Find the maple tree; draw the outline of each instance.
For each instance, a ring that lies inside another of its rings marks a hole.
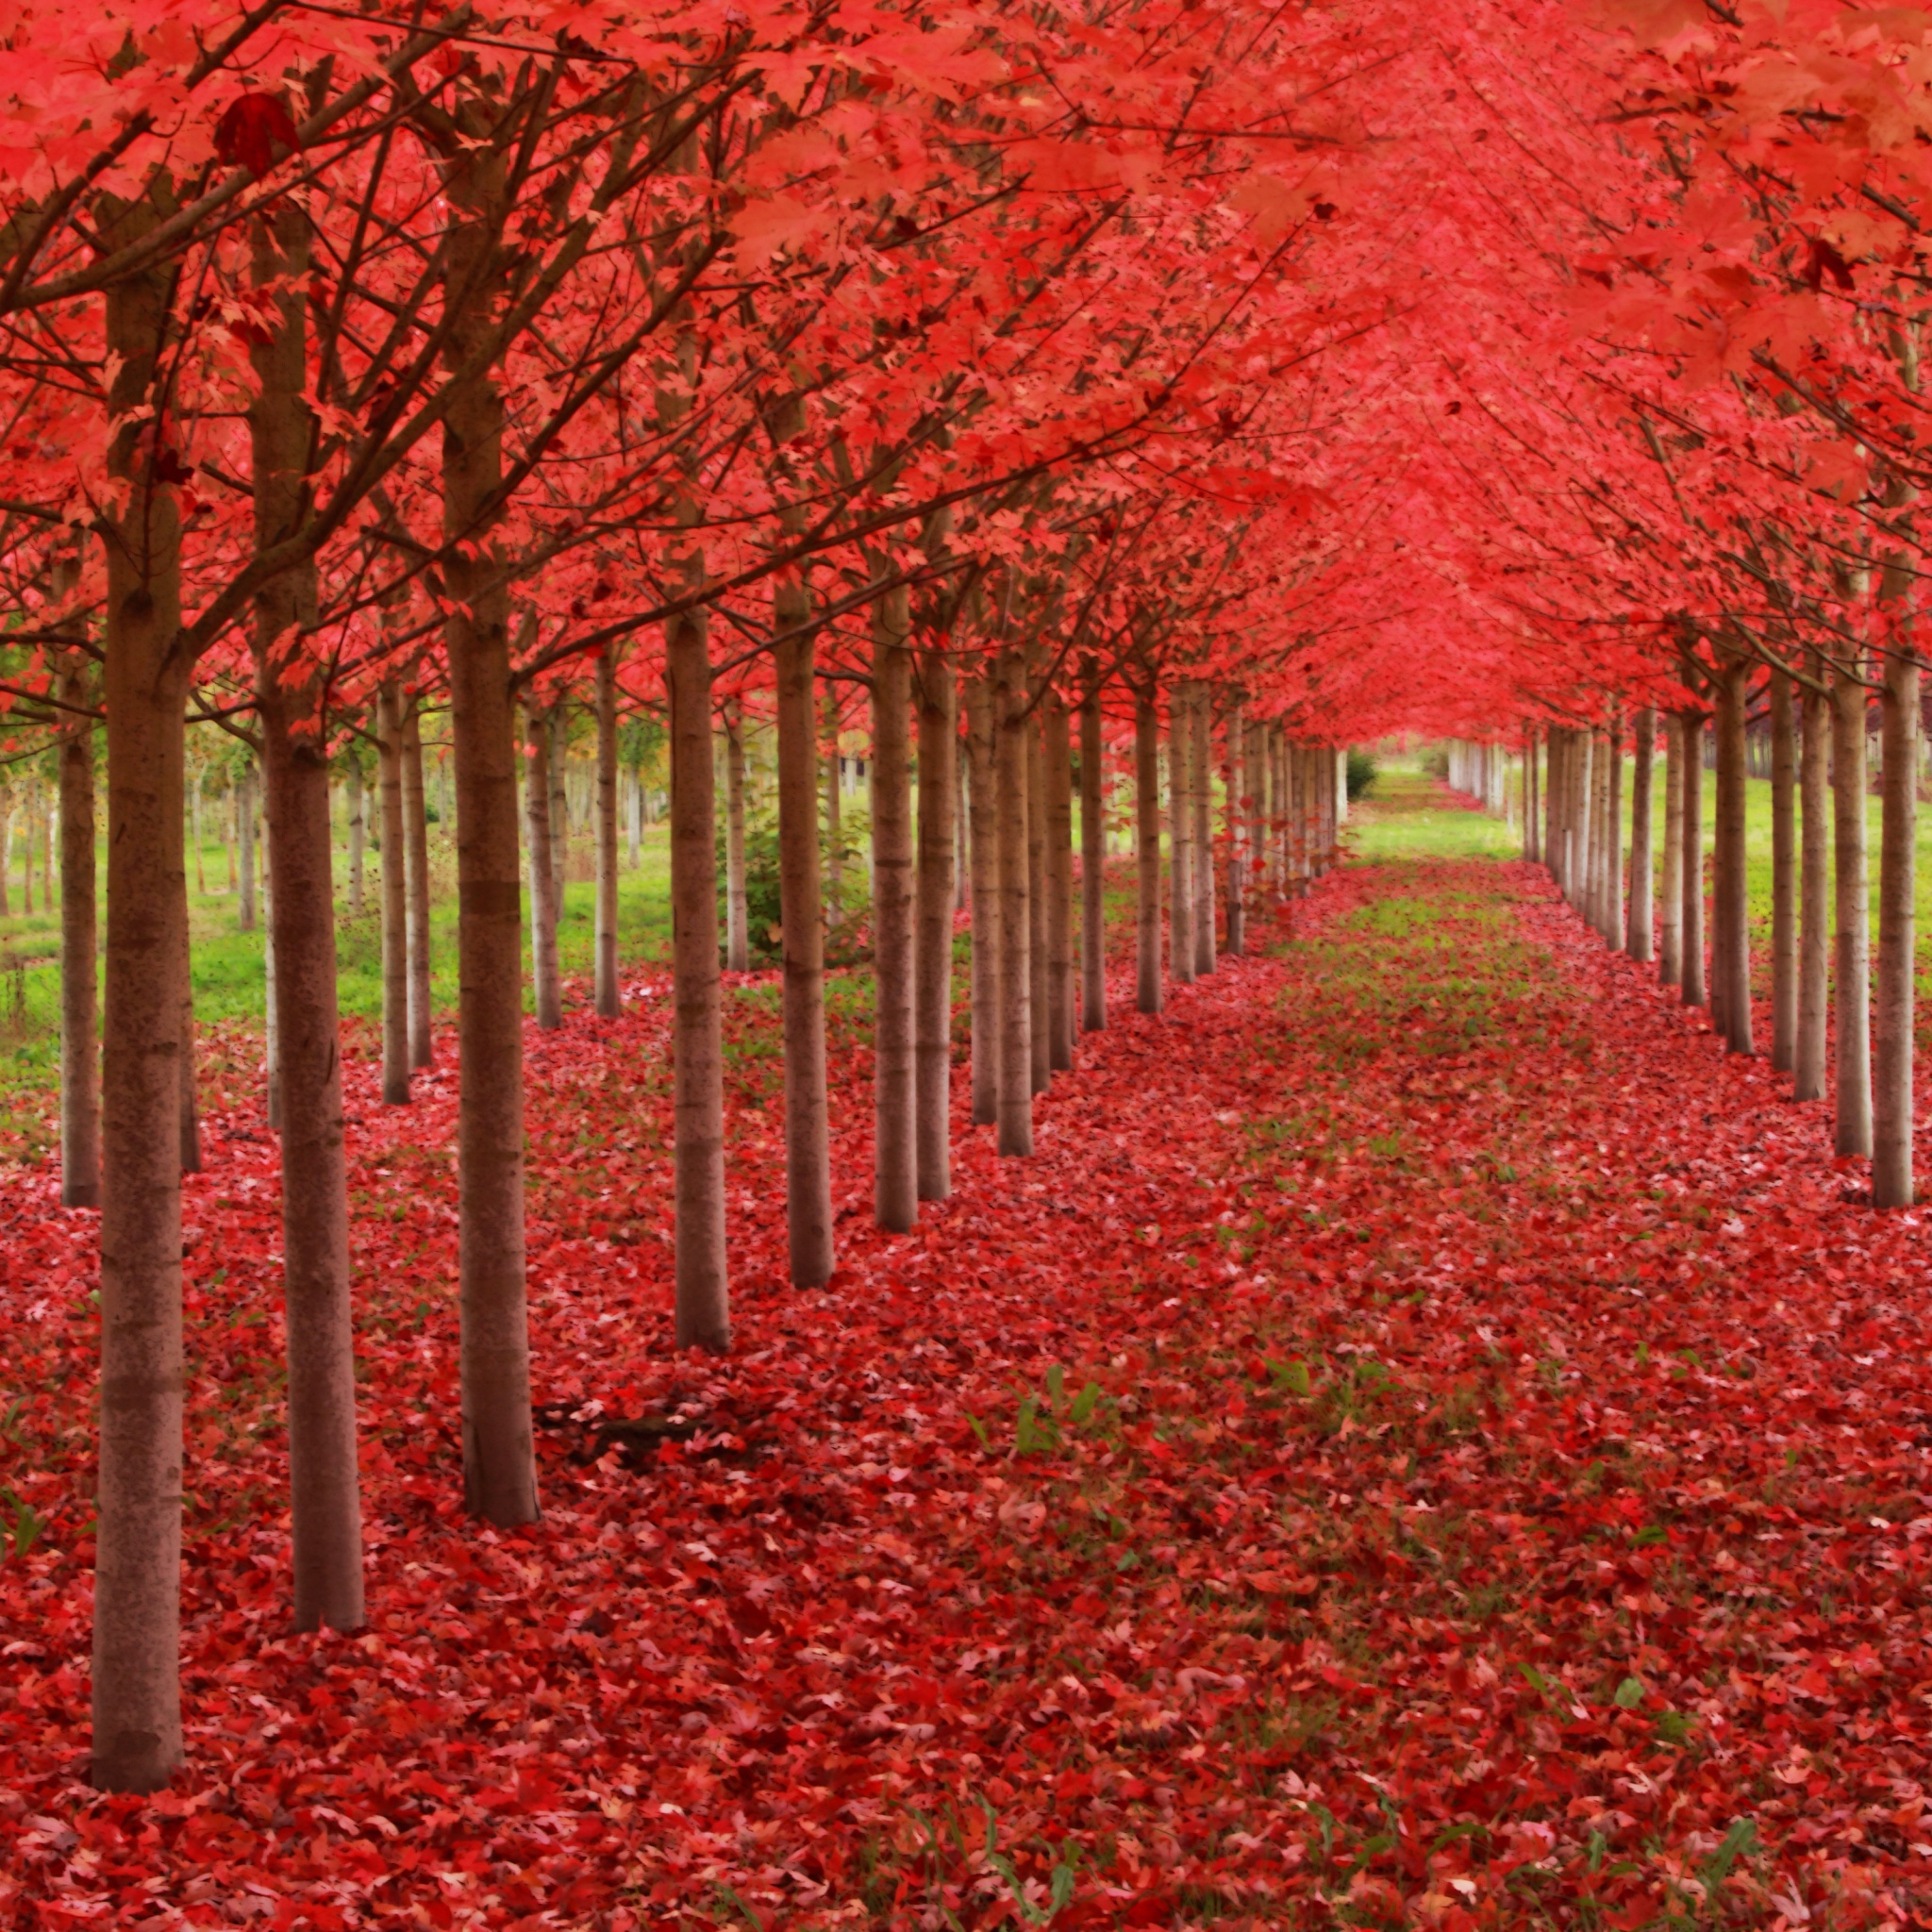
[[[1525,856],[1623,952],[1754,1057],[1759,1025],[1746,847],[1747,737],[1760,714],[1772,739],[1771,1067],[1807,1100],[1832,1081],[1837,1155],[1870,1160],[1872,1205],[1913,1201],[1924,21],[1705,0],[1490,0],[1424,25],[1389,0],[1255,16],[1220,0],[1141,0],[1119,9],[478,1],[407,17],[187,0],[15,9],[0,84],[0,568],[10,756],[57,758],[61,861],[62,1201],[99,1205],[100,1390],[91,1774],[107,1791],[153,1791],[182,1768],[183,1203],[200,1198],[209,1121],[192,1009],[184,818],[189,721],[245,746],[269,887],[267,1120],[275,1136],[293,1624],[356,1631],[370,1621],[351,1056],[339,1011],[331,774],[373,750],[380,833],[381,1107],[454,1112],[454,1419],[467,1511],[508,1537],[542,1518],[541,1423],[602,1414],[533,1343],[529,1070],[577,1049],[561,949],[569,718],[592,718],[599,1040],[642,1038],[618,917],[621,721],[660,723],[670,793],[667,1177],[671,1343],[741,1355],[740,1292],[819,1295],[845,1325],[853,1255],[958,1225],[961,1172],[983,1213],[1031,1213],[955,1113],[953,948],[963,897],[972,1125],[1050,1171],[1057,1084],[1151,1031],[1175,997],[1268,992],[1252,943],[1312,895],[1330,923],[1357,889],[1329,880],[1348,806],[1339,746],[1412,731],[1457,741],[1451,782],[1494,809],[1513,770]],[[743,731],[770,730],[775,765],[784,1208],[781,1244],[736,1177],[733,1032],[748,969]],[[453,1101],[436,1067],[423,717],[446,711],[455,797],[458,983]],[[863,908],[846,903],[841,735],[862,735],[871,771]],[[1108,980],[1108,834],[1131,816],[1132,993]],[[862,1051],[841,1037],[828,975],[849,945],[867,966]],[[96,732],[107,747],[105,987],[96,988]],[[1867,722],[1879,718],[1882,831],[1871,953]],[[1703,748],[1715,769],[1714,865],[1705,880]],[[841,1080],[866,1087],[870,1125],[856,1141]]]

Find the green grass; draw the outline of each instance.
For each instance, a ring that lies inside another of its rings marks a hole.
[[[1456,859],[1520,857],[1520,838],[1506,824],[1482,812],[1441,805],[1441,788],[1415,765],[1383,765],[1369,793],[1352,803],[1344,838],[1357,858],[1368,864],[1412,858]]]

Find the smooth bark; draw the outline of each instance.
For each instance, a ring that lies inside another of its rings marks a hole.
[[[389,1105],[408,1105],[411,1097],[408,1015],[407,894],[402,789],[402,697],[394,682],[385,682],[377,691],[377,725],[381,859],[382,1099]],[[283,959],[277,948],[278,991]]]
[[[525,795],[529,859],[532,973],[538,1027],[552,1030],[561,1025],[561,994],[558,947],[558,873],[553,861],[556,790],[552,782],[552,750],[555,741],[551,718],[532,703],[526,711],[528,754]]]
[[[1135,733],[1136,944],[1136,1005],[1141,1014],[1159,1014],[1164,1004],[1161,970],[1161,847],[1158,718],[1152,693],[1141,692],[1136,696]]]
[[[997,689],[991,666],[970,678],[967,685],[972,946],[971,966],[972,1043],[972,1120],[975,1125],[992,1125],[998,1121],[1002,1056],[1000,1046],[1000,921],[1003,904],[996,819],[994,809]]]
[[[958,688],[952,665],[941,649],[924,651],[917,665],[918,797],[915,977],[915,1017],[917,1189],[920,1199],[941,1200],[950,1195],[950,1131],[953,934],[957,891],[958,772]]]
[[[1908,646],[1888,652],[1881,693],[1882,835],[1879,885],[1878,948],[1874,984],[1873,1199],[1877,1208],[1909,1207],[1914,1199],[1913,1093],[1917,786],[1920,747],[1920,672]]]
[[[1834,1029],[1836,1038],[1835,1148],[1840,1155],[1870,1155],[1874,1149],[1870,1049],[1870,957],[1866,798],[1867,790],[1866,689],[1859,677],[1835,669],[1832,680],[1832,781],[1834,799],[1835,917]]]
[[[410,1066],[425,1070],[434,1065],[429,870],[426,805],[420,714],[415,701],[407,706],[403,733],[402,782],[406,841],[408,1014]]]
[[[1772,1064],[1776,1071],[1790,1073],[1794,1064],[1798,1009],[1797,854],[1795,815],[1796,751],[1791,687],[1789,673],[1775,668],[1771,674],[1770,695],[1773,882],[1771,1002],[1773,1025]]]
[[[1044,742],[1046,702],[1043,696],[1032,708],[1026,722],[1026,807],[1028,901],[1029,1045],[1033,1091],[1038,1094],[1049,1090],[1053,1067],[1051,1048],[1052,1016],[1050,959],[1047,804]]]
[[[1814,652],[1800,700],[1799,787],[1802,809],[1801,835],[1800,924],[1796,1032],[1792,1069],[1794,1100],[1821,1100],[1825,1093],[1829,1002],[1831,809],[1829,796],[1829,697],[1819,685],[1824,672]]]
[[[874,1208],[876,1224],[886,1232],[905,1233],[916,1224],[918,1209],[914,971],[915,927],[909,729],[912,673],[908,591],[902,586],[885,592],[874,602],[872,673],[874,940]]]
[[[1750,1056],[1755,1050],[1750,974],[1749,915],[1746,866],[1746,702],[1750,666],[1740,662],[1727,666],[1720,680],[1717,744],[1719,763],[1719,832],[1724,859],[1713,914],[1724,936],[1721,953],[1723,982],[1721,1026],[1730,1052]]]
[[[1081,1023],[1084,1031],[1102,1031],[1107,1024],[1105,936],[1105,817],[1102,761],[1102,719],[1097,690],[1090,690],[1080,708],[1081,883]]]
[[[1169,901],[1170,975],[1177,985],[1191,984],[1194,977],[1193,856],[1191,766],[1192,738],[1187,687],[1177,687],[1171,697],[1168,740]]]
[[[1193,861],[1191,875],[1194,896],[1194,970],[1197,976],[1215,971],[1217,961],[1216,857],[1212,824],[1212,696],[1208,687],[1197,683],[1191,710],[1191,763]]]
[[[1707,1004],[1705,919],[1704,856],[1702,825],[1703,770],[1702,748],[1703,720],[1696,713],[1680,713],[1683,747],[1681,858],[1680,982],[1682,1004],[1698,1008]]]
[[[730,1310],[725,1233],[723,1097],[722,996],[716,882],[716,835],[708,613],[700,607],[670,620],[665,630],[671,784],[671,884],[674,965],[675,1250],[675,1345],[722,1353],[730,1347]]]
[[[1666,745],[1666,770],[1664,813],[1664,842],[1660,882],[1660,924],[1659,980],[1661,985],[1681,987],[1682,976],[1684,735],[1680,719],[1674,712],[1663,719]]]
[[[1074,1063],[1074,994],[1072,918],[1072,850],[1073,829],[1070,712],[1056,691],[1049,691],[1041,705],[1045,801],[1048,982],[1049,1063],[1053,1071],[1069,1071]]]
[[[68,1208],[98,1208],[101,1203],[101,1166],[98,1023],[96,834],[92,719],[84,716],[91,680],[80,653],[69,653],[58,675],[62,701],[73,708],[60,735],[58,753],[60,869],[60,1027],[61,1201]]]
[[[723,715],[725,775],[725,849],[726,919],[725,961],[728,970],[741,973],[749,970],[748,919],[745,861],[745,758],[741,701],[734,699],[724,705]]]
[[[1643,706],[1636,712],[1632,778],[1631,843],[1625,944],[1628,957],[1641,962],[1650,962],[1655,955],[1653,823],[1654,770],[1657,715],[1654,707]]]
[[[1002,1156],[1024,1157],[1033,1153],[1030,932],[1027,795],[1029,720],[1025,666],[1019,649],[1008,644],[998,658],[993,774],[1000,896],[998,998],[1000,1013],[997,1149]]]
[[[622,993],[619,981],[618,922],[619,853],[616,672],[614,653],[608,647],[597,658],[595,675],[596,728],[596,887],[594,943],[594,1008],[600,1017],[614,1019],[622,1013]],[[739,865],[741,896],[742,862],[742,800],[738,814]]]

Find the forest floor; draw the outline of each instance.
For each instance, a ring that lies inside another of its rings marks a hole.
[[[189,1183],[191,1487],[185,1639],[191,1770],[157,1800],[102,1799],[84,1787],[95,1257],[91,1217],[59,1213],[44,1175],[12,1169],[0,1194],[0,1919],[25,1926],[499,1927],[1591,1926],[1932,1924],[1928,1753],[1932,1274],[1917,1213],[1874,1217],[1819,1106],[1799,1106],[1585,931],[1534,871],[1458,843],[1441,791],[1395,774],[1356,864],[1152,1021],[1124,1012],[1040,1106],[1040,1155],[1016,1165],[961,1128],[955,1197],[904,1239],[869,1229],[869,1079],[860,1011],[835,1008],[841,1270],[824,1293],[785,1288],[774,992],[729,1002],[736,1354],[714,1365],[669,1350],[666,989],[641,981],[623,1019],[530,1038],[532,1292],[546,1517],[527,1534],[478,1532],[459,1516],[451,1077],[385,1112],[366,1058],[350,1068],[372,1621],[358,1636],[289,1636],[275,1180],[250,1054],[214,1058],[207,1172]]]

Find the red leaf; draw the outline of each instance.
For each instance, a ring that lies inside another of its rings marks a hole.
[[[217,125],[215,139],[217,154],[226,164],[245,166],[257,180],[263,178],[279,158],[299,149],[298,132],[285,106],[277,96],[263,92],[241,95],[224,111]]]

